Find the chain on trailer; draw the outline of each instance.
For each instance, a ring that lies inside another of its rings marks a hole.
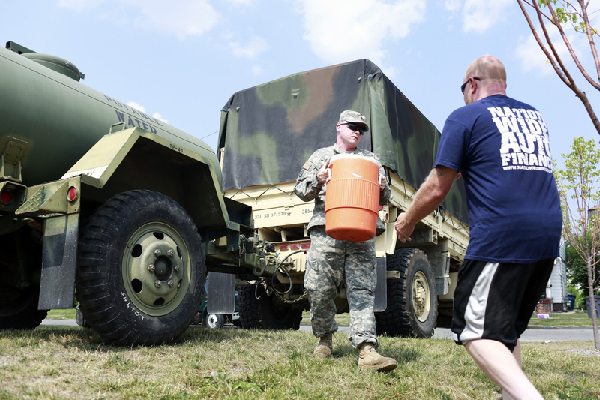
[[[290,292],[293,286],[292,279],[288,272],[282,266],[285,261],[291,256],[301,252],[305,252],[305,250],[298,250],[286,256],[278,265],[271,278],[270,286],[267,282],[267,278],[260,278],[255,285],[255,297],[258,301],[261,297],[258,293],[258,286],[262,284],[265,288],[265,292],[269,297],[272,293],[275,295],[282,301],[289,304],[294,304],[305,299],[307,295],[306,289],[304,289],[303,294],[299,297],[293,300],[289,300],[284,297],[286,294]],[[289,287],[283,292],[277,290],[274,281],[278,271],[280,271],[287,276],[289,283]],[[277,186],[272,184],[256,197],[252,197],[241,189],[237,190],[232,197],[238,194],[242,194],[254,200],[260,199],[265,193],[274,188],[285,194],[289,194],[292,192],[286,192]],[[242,256],[245,250],[241,250]]]
[[[293,300],[287,300],[284,296],[290,292],[293,286],[292,278],[291,277],[285,268],[282,268],[283,263],[290,257],[295,254],[302,252],[305,252],[305,250],[298,250],[291,253],[284,258],[278,265],[274,272],[271,276],[270,285],[267,282],[267,278],[260,278],[255,285],[255,297],[258,301],[261,297],[258,293],[258,289],[259,285],[263,285],[265,288],[265,292],[269,297],[272,293],[275,295],[282,301],[289,304],[294,304],[301,301],[306,298],[307,294],[306,288],[304,289],[303,294],[299,297]],[[289,283],[288,289],[282,292],[278,290],[275,285],[275,279],[277,275],[278,271],[280,271],[287,276]]]

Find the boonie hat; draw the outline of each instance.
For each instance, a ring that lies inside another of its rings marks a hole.
[[[345,110],[340,114],[339,123],[347,122],[360,124],[364,126],[365,127],[365,131],[369,131],[369,127],[366,122],[366,119],[364,115],[358,112],[351,110]]]

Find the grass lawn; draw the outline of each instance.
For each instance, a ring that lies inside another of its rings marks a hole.
[[[529,322],[529,326],[592,326],[592,319],[588,317],[587,311],[576,310],[574,311],[570,311],[566,313],[553,313],[549,314],[550,318],[544,319],[539,318],[535,312]]]
[[[72,309],[60,309],[50,310],[47,315],[47,319],[61,320],[70,319],[75,319],[76,315],[75,308],[70,308]]]
[[[318,359],[311,354],[316,342],[310,332],[227,329],[214,330],[192,327],[176,342],[168,345],[130,348],[105,345],[92,330],[75,327],[41,326],[32,331],[0,331],[0,399],[28,398],[33,399],[176,399],[219,398],[302,399],[313,398],[372,399],[498,399],[500,390],[475,365],[462,347],[447,339],[412,339],[381,337],[380,353],[398,359],[399,367],[390,373],[360,371],[357,366],[357,354],[343,333],[334,335],[334,353],[332,359]],[[551,343],[523,343],[523,356],[526,373],[546,399],[570,398],[579,399],[600,398],[600,357],[575,351],[593,348],[593,342],[555,342]]]

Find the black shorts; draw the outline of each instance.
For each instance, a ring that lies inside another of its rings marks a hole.
[[[517,340],[527,327],[532,314],[541,296],[545,291],[554,263],[554,259],[548,259],[529,264],[503,263],[491,263],[483,261],[466,260],[459,269],[457,286],[454,296],[454,308],[451,328],[453,337],[458,345],[476,339],[490,339],[502,342],[512,351],[517,344]]]

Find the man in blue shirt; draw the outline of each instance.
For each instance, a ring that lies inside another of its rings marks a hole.
[[[506,74],[503,64],[493,56],[486,55],[478,58],[467,68],[461,88],[466,105],[454,111],[447,119],[442,134],[434,168],[417,193],[409,209],[398,216],[395,226],[400,242],[409,241],[416,223],[436,209],[446,196],[454,180],[462,175],[465,182],[469,214],[470,239],[464,262],[459,269],[452,324],[453,339],[459,344],[463,344],[475,361],[489,377],[502,387],[505,398],[542,399],[541,395],[522,372],[519,339],[524,331],[539,299],[544,292],[558,252],[562,225],[560,202],[553,175],[547,127],[540,113],[529,105],[506,96]]]

